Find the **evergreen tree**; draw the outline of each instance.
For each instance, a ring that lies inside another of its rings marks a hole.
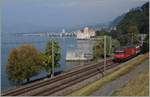
[[[51,65],[54,65],[54,67],[58,67],[59,66],[59,62],[61,57],[60,50],[60,48],[57,42],[55,41],[49,41],[46,46],[46,48],[44,54],[42,54],[44,62],[43,60],[44,65],[43,63],[43,65],[44,69],[48,72],[48,77],[52,74],[53,70],[52,72],[53,66]]]

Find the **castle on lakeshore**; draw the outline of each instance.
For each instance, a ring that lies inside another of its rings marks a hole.
[[[76,35],[77,39],[89,39],[95,37],[96,34],[94,30],[87,27],[86,27],[82,30],[80,30],[76,32]]]

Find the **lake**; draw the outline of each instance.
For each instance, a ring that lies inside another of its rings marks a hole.
[[[2,33],[2,45],[1,49],[2,57],[1,74],[2,74],[1,79],[1,87],[2,91],[15,87],[16,86],[12,85],[7,76],[6,70],[6,66],[9,53],[10,53],[11,49],[15,48],[21,45],[22,44],[29,44],[34,46],[37,50],[41,52],[44,51],[47,41],[51,40],[52,39],[58,42],[61,48],[61,54],[60,67],[55,69],[55,71],[65,71],[70,69],[78,65],[83,64],[85,63],[83,62],[67,62],[65,61],[66,53],[69,51],[75,51],[79,50],[84,52],[85,51],[91,51],[91,48],[93,41],[87,40],[77,40],[73,37],[65,38],[52,38],[45,35],[46,36],[16,36],[16,34],[14,34]],[[44,72],[40,72],[37,76],[32,77],[31,80],[32,80],[46,76],[47,73],[43,71]]]

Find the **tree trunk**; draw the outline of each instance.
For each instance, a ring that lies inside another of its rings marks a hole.
[[[27,84],[30,80],[30,78],[27,78]]]
[[[48,78],[51,77],[51,74],[48,74],[47,76]]]
[[[51,76],[51,71],[48,71],[48,73],[47,77],[50,78]]]

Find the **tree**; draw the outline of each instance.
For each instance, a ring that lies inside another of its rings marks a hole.
[[[44,61],[43,63],[45,64],[43,65],[44,69],[48,72],[48,78],[52,73],[52,60],[54,63],[53,62],[54,66],[54,67],[58,67],[59,65],[59,63],[61,56],[60,52],[60,48],[57,42],[55,41],[49,41],[46,46],[46,48],[44,54],[42,54]],[[55,56],[52,56],[53,55]]]
[[[149,51],[149,36],[148,34],[144,40],[142,47],[142,53],[150,52]]]
[[[96,60],[102,57],[103,57],[104,53],[104,38],[103,40],[104,36],[100,36],[102,37],[98,37],[98,39],[95,43],[93,47],[93,56],[94,60]],[[115,39],[111,39],[110,41],[110,36],[107,36],[106,39],[106,55],[109,56],[111,55],[114,49],[115,48],[119,46],[120,44],[118,40]]]
[[[129,42],[132,44],[137,44],[138,43],[138,39],[137,36],[139,32],[136,26],[132,25],[130,26],[129,26],[127,30],[127,34],[129,38]]]
[[[108,35],[108,32],[104,30],[98,30],[94,33],[96,33],[96,36],[101,36]]]
[[[96,41],[93,47],[93,56],[94,60],[96,60],[100,58],[101,56],[102,58],[102,53],[104,52],[103,49],[104,48],[103,44],[103,40],[99,40],[97,41]]]
[[[24,44],[26,45],[21,45],[20,47],[12,49],[8,57],[8,64],[6,66],[6,70],[8,74],[10,80],[14,83],[23,83],[26,79],[28,83],[30,81],[30,77],[31,77],[36,74],[40,71],[41,63],[41,62],[38,51],[33,47],[29,45]]]
[[[115,48],[120,47],[120,41],[119,41],[116,39],[112,39],[112,50],[110,51],[114,52]]]

